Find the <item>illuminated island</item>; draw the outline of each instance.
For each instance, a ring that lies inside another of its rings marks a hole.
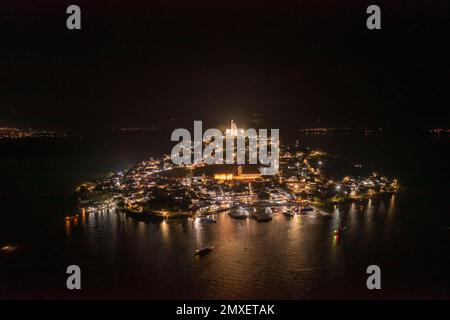
[[[352,166],[356,173],[337,178],[332,171],[333,158],[321,150],[302,147],[297,144],[291,145],[281,145],[278,174],[271,176],[260,175],[260,165],[208,165],[203,162],[187,165],[173,165],[170,156],[154,158],[139,163],[125,171],[113,173],[105,177],[79,185],[75,194],[79,199],[80,207],[84,212],[116,208],[139,220],[155,220],[189,218],[246,207],[252,208],[261,207],[280,207],[297,209],[304,207],[332,205],[350,201],[357,202],[377,195],[397,193],[400,187],[398,181],[376,173],[360,175],[363,166],[357,163]],[[239,132],[233,122],[230,131]]]

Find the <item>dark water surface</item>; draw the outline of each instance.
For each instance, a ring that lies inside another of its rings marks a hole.
[[[116,212],[86,214],[76,223],[65,223],[64,217],[71,209],[67,196],[77,183],[112,170],[121,170],[153,155],[170,152],[170,148],[154,137],[115,137],[94,140],[47,142],[24,142],[2,143],[0,164],[4,170],[1,183],[0,244],[17,245],[17,251],[0,256],[0,297],[7,298],[242,298],[291,299],[314,298],[448,298],[450,290],[450,234],[448,142],[448,137],[366,136],[299,136],[300,142],[341,156],[342,174],[348,169],[344,164],[361,163],[368,172],[375,171],[398,178],[405,189],[398,195],[365,200],[361,204],[327,208],[289,219],[278,213],[270,223],[234,220],[225,213],[216,215],[217,224],[208,224],[197,221],[150,223],[137,222]],[[65,289],[65,268],[72,263],[82,268],[82,291],[75,293]],[[378,264],[382,270],[382,290],[375,293],[365,289],[366,269],[369,264]],[[216,247],[210,255],[199,258],[193,255],[195,250],[205,246]],[[347,228],[340,237],[332,236],[339,220]]]

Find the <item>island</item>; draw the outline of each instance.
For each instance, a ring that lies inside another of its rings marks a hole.
[[[296,213],[315,207],[331,206],[349,202],[361,202],[365,199],[386,194],[392,194],[400,191],[400,185],[397,179],[387,177],[375,172],[363,175],[363,165],[356,163],[351,166],[353,173],[340,176],[334,171],[335,163],[339,162],[340,158],[315,148],[300,147],[296,144],[281,146],[278,174],[271,176],[262,176],[257,165],[208,165],[203,162],[189,165],[174,165],[168,155],[143,161],[126,170],[112,173],[94,180],[80,184],[77,188],[75,194],[79,202],[79,208],[84,212],[115,209],[124,212],[129,216],[140,221],[161,221],[167,219],[181,219],[203,217],[220,212],[250,208],[284,207]],[[230,216],[238,218],[244,217],[238,213]]]

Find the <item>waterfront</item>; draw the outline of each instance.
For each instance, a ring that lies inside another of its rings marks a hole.
[[[217,224],[210,224],[196,221],[149,223],[138,222],[117,213],[93,213],[79,219],[77,226],[64,223],[63,199],[59,207],[53,198],[46,198],[51,204],[39,206],[39,202],[6,204],[1,219],[14,222],[15,227],[7,230],[1,227],[2,239],[19,247],[15,252],[2,260],[2,297],[75,297],[98,298],[105,297],[128,298],[276,298],[290,299],[324,297],[357,297],[365,283],[365,265],[379,263],[383,271],[383,291],[374,297],[445,297],[449,287],[449,219],[446,199],[445,160],[429,156],[448,147],[448,140],[429,137],[423,140],[415,138],[410,144],[400,143],[391,137],[375,137],[323,137],[309,138],[308,145],[315,143],[324,150],[341,151],[347,157],[352,156],[390,174],[397,175],[408,188],[397,196],[374,200],[360,212],[351,207],[341,207],[338,213],[332,208],[297,216],[291,220],[278,213],[270,223],[234,220],[225,213],[215,215]],[[83,291],[75,294],[65,291],[65,267],[69,264],[79,264],[83,271]],[[203,246],[214,246],[215,250],[207,257],[194,257],[193,252]],[[332,235],[339,218],[347,228],[340,240]],[[114,152],[109,152],[110,158],[103,157],[109,163],[113,162]],[[102,156],[98,158],[97,171],[101,171]],[[371,143],[357,143],[367,138]],[[350,149],[352,145],[358,145],[355,152]],[[358,158],[366,153],[367,159]],[[80,181],[90,177],[80,176]],[[15,214],[25,218],[20,220]]]

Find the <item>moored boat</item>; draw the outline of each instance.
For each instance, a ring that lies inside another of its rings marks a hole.
[[[65,219],[67,221],[73,221],[77,219],[78,219],[79,215],[80,214],[76,214],[71,216],[66,216]]]
[[[312,211],[315,209],[311,206],[307,205],[308,206],[302,206],[301,209],[302,212],[307,212]]]
[[[200,221],[211,223],[216,223],[217,221],[211,217],[206,216],[202,216],[198,219],[200,219]]]
[[[247,211],[241,207],[236,210],[233,210],[229,212],[229,214],[232,218],[239,219],[244,219],[248,218],[249,215]]]
[[[259,222],[267,222],[272,220],[273,216],[272,209],[270,207],[266,207],[263,213],[257,216],[256,219]]]
[[[256,219],[259,222],[268,222],[272,220],[272,216],[264,215],[260,216]]]
[[[212,251],[213,251],[214,248],[212,247],[207,247],[197,250],[196,251],[194,255],[199,256],[203,256],[208,254]]]
[[[285,210],[287,211],[283,211],[283,213],[286,217],[290,218],[294,216],[294,212],[291,210]]]

